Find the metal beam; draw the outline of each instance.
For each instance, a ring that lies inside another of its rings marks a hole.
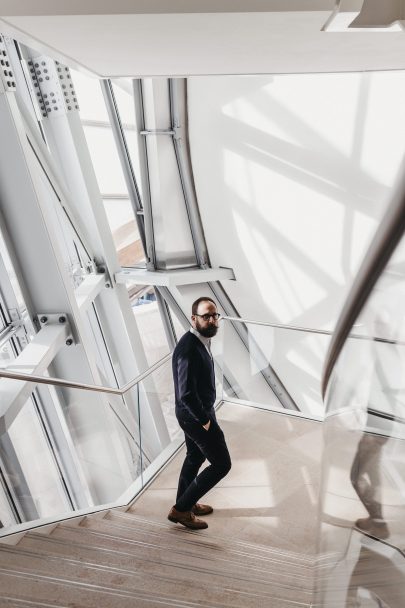
[[[169,88],[170,110],[172,128],[173,144],[181,182],[185,204],[187,212],[198,265],[204,269],[209,267],[210,263],[199,211],[192,173],[192,168],[190,160],[190,154],[188,138],[187,117],[186,92],[187,83],[185,79],[169,79]],[[183,114],[183,126],[180,117],[180,113],[179,94],[178,89],[181,83],[185,89],[183,103],[184,103]]]
[[[228,268],[193,268],[185,270],[182,269],[169,271],[152,271],[133,268],[134,269],[125,268],[115,275],[115,279],[117,283],[123,283],[132,282],[139,285],[154,285],[170,287],[181,285],[188,285],[216,281],[231,280],[235,280],[233,270]]]
[[[143,198],[143,209],[144,227],[146,244],[147,268],[152,270],[156,268],[156,255],[153,224],[153,218],[151,198],[149,170],[147,145],[144,137],[140,135],[141,131],[145,131],[145,118],[142,82],[140,79],[133,79],[133,92],[135,112],[135,120],[139,134],[138,139],[139,157]]]
[[[22,352],[8,367],[6,371],[10,371],[14,370],[20,372],[20,374],[23,369],[26,374],[43,374],[51,364],[56,355],[61,348],[65,346],[66,342],[70,335],[70,329],[68,324],[64,323],[55,323],[57,324],[46,325],[36,334],[34,338]],[[26,379],[25,382],[9,379],[2,379],[1,384],[0,427],[0,435],[6,432],[13,422],[29,397],[35,389],[35,384],[31,381]]]
[[[126,140],[125,133],[118,109],[111,80],[100,80],[101,87],[110,121],[110,123],[116,146],[129,196],[145,254],[147,256],[147,241],[146,243],[144,220],[138,213],[143,210],[142,201],[137,182]]]

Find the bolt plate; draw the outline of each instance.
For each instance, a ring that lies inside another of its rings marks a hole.
[[[41,112],[42,117],[54,117],[67,114],[68,112],[78,111],[79,107],[74,87],[69,68],[45,56],[38,56],[27,61],[27,69],[32,82],[35,97]]]
[[[6,43],[6,39],[3,34],[0,34],[0,80],[2,87],[5,92],[10,91],[16,91],[16,84],[14,74],[12,70],[10,59],[7,50]]]

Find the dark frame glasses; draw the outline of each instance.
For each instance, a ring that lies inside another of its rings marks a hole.
[[[201,317],[204,321],[210,321],[208,320],[212,317],[214,321],[216,321],[220,318],[221,314],[219,313],[210,313],[202,314],[195,313],[194,317],[195,316]]]

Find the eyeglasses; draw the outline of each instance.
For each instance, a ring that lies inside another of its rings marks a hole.
[[[215,321],[217,321],[220,317],[221,316],[220,313],[216,313],[208,314],[210,313],[202,314],[203,315],[195,313],[195,316],[201,317],[204,321],[209,321],[210,317],[211,318]]]

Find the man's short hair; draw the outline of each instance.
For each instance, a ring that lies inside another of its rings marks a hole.
[[[212,302],[215,306],[217,306],[215,301],[209,297],[203,297],[205,296],[198,298],[197,300],[193,302],[192,307],[192,315],[196,315],[197,314],[198,306],[199,306],[200,302],[207,301],[208,301]]]

